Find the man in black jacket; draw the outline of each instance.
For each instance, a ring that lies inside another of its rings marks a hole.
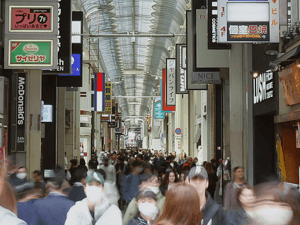
[[[203,217],[202,225],[231,225],[231,223],[226,212],[224,210],[221,204],[218,203],[213,200],[210,195],[206,190],[207,189],[209,185],[208,176],[207,172],[204,167],[200,166],[194,166],[196,167],[192,167],[190,171],[186,180],[186,182],[190,184],[195,187],[198,192],[200,200],[200,209],[202,213]]]

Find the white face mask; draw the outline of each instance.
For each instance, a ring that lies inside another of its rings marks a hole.
[[[156,194],[159,192],[159,187],[153,187],[149,186],[148,189],[149,189]]]
[[[147,217],[152,218],[158,214],[159,210],[157,206],[151,203],[140,203],[138,204],[138,208],[140,212],[140,213]]]
[[[95,186],[86,186],[86,194],[87,198],[92,204],[96,205],[97,201],[98,203],[104,194],[102,188]]]
[[[19,173],[15,175],[17,176],[17,178],[21,179],[25,179],[27,177],[27,173]]]
[[[269,225],[286,225],[290,223],[293,217],[293,212],[291,209],[285,210],[287,209],[273,208],[274,207],[270,208],[261,209],[257,211],[252,214],[249,215],[260,224]]]

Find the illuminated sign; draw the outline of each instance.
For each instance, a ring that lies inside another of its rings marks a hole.
[[[175,76],[175,68],[176,60],[174,59],[166,59],[166,104],[169,106],[175,106],[176,104],[176,93]]]
[[[256,104],[269,99],[273,97],[274,95],[273,90],[274,86],[273,81],[273,72],[269,71],[266,72],[261,74],[260,74],[255,78],[253,80],[253,88],[254,100],[254,104]]]
[[[81,76],[81,66],[82,62],[81,58],[81,54],[72,54],[71,59],[71,66],[72,64],[71,70],[71,74],[62,74],[58,76]]]
[[[28,32],[29,29],[32,32],[53,32],[53,6],[9,6],[9,32]]]
[[[176,47],[176,94],[186,94],[190,93],[186,90],[186,47],[185,45],[177,44]]]
[[[272,43],[279,43],[279,0],[255,0],[245,1],[223,0],[219,0],[218,3],[218,43],[252,43],[254,42],[265,43],[271,42]]]

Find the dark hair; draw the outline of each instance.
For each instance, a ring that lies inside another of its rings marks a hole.
[[[136,160],[131,164],[133,166],[131,167],[136,167],[141,166],[141,163]]]
[[[116,155],[116,152],[114,152],[110,155]]]
[[[141,175],[140,179],[140,183],[145,182],[146,182],[150,179],[158,175],[152,174],[144,174],[142,175]]]
[[[60,189],[65,180],[65,173],[63,169],[59,166],[57,166],[54,170],[53,168],[54,175],[55,176],[50,179],[50,180],[53,184],[57,186],[58,189]]]
[[[144,158],[145,162],[146,161],[150,160],[150,156],[146,155]]]
[[[213,169],[212,163],[208,162],[207,162],[205,166],[205,170],[206,169],[208,174],[214,174],[215,172]]]
[[[96,161],[92,160],[89,160],[88,165],[90,170],[91,169],[97,169],[97,165],[98,166]]]
[[[22,166],[17,169],[23,169],[23,168],[27,171],[28,171],[26,167]]]
[[[80,160],[80,166],[85,166],[85,164],[86,164],[84,159],[82,157]]]
[[[72,163],[73,166],[77,166],[78,162],[78,160],[76,159],[72,159],[71,158],[70,163]]]
[[[166,161],[171,160],[174,158],[171,156],[167,156],[166,159]]]
[[[33,173],[34,174],[38,174],[36,175],[41,176],[41,171],[37,170],[36,169]]]
[[[201,221],[200,200],[197,196],[198,196],[197,190],[193,186],[183,183],[174,184],[166,194],[166,198],[165,200],[164,207],[161,214],[157,220],[153,225],[162,225],[166,224],[175,225],[182,225],[186,224],[191,225],[191,224],[196,225],[200,225]]]
[[[235,201],[232,201],[232,209],[237,210],[238,210],[239,206],[241,206],[241,202],[240,202],[239,198],[243,190],[243,189],[247,188],[248,189],[252,189],[248,184],[244,184],[241,188],[237,188],[236,197]]]
[[[143,155],[141,154],[140,154],[136,157],[139,158],[142,160],[144,159]]]
[[[235,174],[236,170],[238,170],[240,168],[245,169],[241,166],[236,166],[238,167],[234,167],[234,168],[233,170]]]
[[[78,168],[74,171],[73,178],[74,182],[81,182],[82,179],[86,177],[87,173],[86,175],[86,170],[83,168]]]
[[[105,181],[106,179],[106,172],[102,169],[97,169],[96,172],[99,172],[103,177]],[[104,185],[103,184],[103,186],[104,186]]]
[[[139,194],[137,196],[137,202],[139,199],[146,198],[150,198],[155,200],[156,202],[156,194],[153,192],[149,190],[144,190],[146,191],[139,192]]]

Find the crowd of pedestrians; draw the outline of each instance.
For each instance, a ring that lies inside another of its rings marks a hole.
[[[100,152],[97,156],[93,155],[87,165],[84,159],[72,159],[67,166],[68,159],[64,158],[64,165],[55,167],[51,176],[44,182],[42,172],[38,170],[33,172],[34,183],[27,180],[28,174],[27,168],[16,166],[9,158],[1,165],[0,190],[0,224],[27,225],[92,225],[96,224],[115,225],[227,225],[248,225],[252,224],[263,225],[293,225],[300,224],[300,201],[299,190],[276,180],[269,180],[252,188],[244,179],[244,167],[235,167],[231,172],[231,164],[230,159],[216,161],[212,159],[208,162],[198,162],[198,158],[192,158],[183,153],[179,156],[174,152],[170,154],[165,154],[161,151],[140,150],[136,151],[128,150]],[[222,190],[226,190],[224,196]]]

